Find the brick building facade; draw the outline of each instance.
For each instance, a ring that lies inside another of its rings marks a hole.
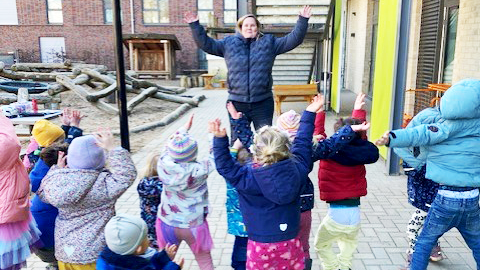
[[[64,38],[65,48],[65,57],[68,59],[84,61],[88,63],[104,64],[112,68],[114,67],[114,51],[113,28],[112,24],[107,22],[111,17],[108,10],[111,0],[6,0],[9,4],[11,19],[0,19],[0,55],[15,54],[20,62],[42,62],[40,41],[41,37],[55,37]],[[121,0],[123,27],[123,32],[140,34],[147,33],[175,34],[183,49],[176,52],[177,70],[198,68],[198,54],[188,25],[183,22],[183,14],[188,11],[197,11],[197,6],[201,6],[206,2],[213,1],[213,11],[220,27],[224,26],[224,0]],[[145,5],[160,5],[161,1],[168,11],[164,19],[169,23],[145,23]],[[236,5],[244,5],[247,12],[251,12],[251,0],[238,0]],[[58,12],[63,18],[63,22],[52,23],[48,17],[58,16]],[[55,3],[57,10],[52,9]],[[125,57],[129,56],[125,49]],[[133,5],[133,17],[131,8]],[[237,16],[242,15],[237,12]]]

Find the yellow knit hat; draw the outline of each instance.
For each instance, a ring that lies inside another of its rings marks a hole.
[[[62,128],[55,124],[47,120],[42,119],[42,120],[37,121],[34,126],[32,132],[32,134],[34,138],[39,145],[39,146],[46,147],[50,146],[51,144],[57,140],[60,136],[64,135],[64,131]]]

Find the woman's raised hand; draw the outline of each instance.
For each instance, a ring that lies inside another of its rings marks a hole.
[[[300,14],[301,16],[306,18],[310,18],[312,14],[312,9],[309,5],[305,5],[300,11]]]
[[[227,108],[227,110],[232,118],[236,120],[241,118],[242,116],[242,112],[238,112],[235,107],[231,101],[229,101],[226,106]]]
[[[198,15],[190,11],[184,14],[184,22],[189,24],[190,23],[195,22],[199,20]]]

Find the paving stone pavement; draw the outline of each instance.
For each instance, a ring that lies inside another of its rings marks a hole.
[[[405,263],[405,252],[407,245],[405,233],[407,223],[414,208],[408,204],[406,197],[406,176],[387,176],[384,160],[379,160],[376,164],[367,165],[368,195],[362,199],[361,206],[362,229],[359,238],[359,244],[354,258],[353,265],[353,270],[397,270]],[[226,90],[212,90],[192,89],[186,94],[196,94],[202,92],[207,98],[198,108],[194,108],[162,131],[157,138],[150,142],[133,156],[137,169],[141,169],[145,162],[145,158],[150,151],[159,151],[168,137],[186,122],[190,113],[195,113],[194,123],[190,132],[199,142],[199,159],[206,156],[208,150],[206,125],[209,120],[219,118],[228,126],[227,112],[225,106],[227,95]],[[222,270],[230,269],[231,255],[234,237],[227,233],[227,227],[225,207],[226,189],[225,181],[217,172],[213,172],[208,178],[210,210],[208,220],[215,247],[212,251],[212,255],[215,269]],[[447,258],[439,263],[430,263],[428,270],[436,270],[441,269],[456,270],[477,269],[471,252],[458,232],[453,230],[441,237],[441,245]],[[312,211],[312,231],[310,236],[311,254],[313,261],[313,270],[321,269],[320,262],[313,248],[314,235],[327,210],[327,205],[318,199],[317,173],[318,169],[318,163],[310,175],[315,185],[316,196],[315,207]],[[139,215],[139,201],[136,189],[138,179],[117,202],[117,212]],[[185,269],[195,270],[199,269],[193,255],[184,242],[180,247],[178,255],[185,258]],[[44,269],[46,265],[33,255],[28,261],[28,269]],[[306,103],[286,103],[282,110],[293,109],[299,112],[306,107]],[[327,134],[331,134],[335,115],[329,114],[326,122]]]

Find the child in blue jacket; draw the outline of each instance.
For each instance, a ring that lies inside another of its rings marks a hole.
[[[408,223],[406,232],[408,240],[409,246],[407,250],[407,255],[406,268],[410,267],[412,255],[415,248],[415,244],[423,226],[429,210],[438,190],[439,184],[425,177],[426,171],[425,159],[428,153],[428,149],[424,147],[412,147],[410,148],[394,148],[395,153],[403,159],[403,165],[405,173],[408,176],[407,181],[407,188],[408,202],[416,208],[411,217]],[[418,113],[408,124],[405,128],[412,128],[422,124],[427,124],[434,123],[440,120],[439,107],[428,108]],[[443,260],[443,254],[438,241],[430,255],[430,261],[436,261]]]
[[[299,131],[292,145],[287,134],[274,127],[266,126],[258,130],[251,148],[253,153],[253,162],[243,166],[235,162],[230,153],[225,129],[220,129],[219,120],[210,122],[215,135],[214,144],[215,162],[219,173],[238,191],[241,211],[243,215],[248,234],[247,269],[262,269],[266,268],[283,269],[304,269],[304,253],[298,236],[300,219],[300,205],[299,196],[303,185],[310,170],[312,155],[312,142],[315,114],[323,105],[323,98],[315,97],[314,102],[308,106],[301,120]],[[324,148],[325,152],[329,151],[328,146],[347,140],[347,137],[354,137],[354,131],[349,127],[345,127],[348,132],[320,143],[318,147]]]
[[[440,108],[437,113],[439,118],[436,122],[417,126],[417,127],[386,132],[375,144],[400,148],[404,147],[425,146],[428,152],[426,159],[426,177],[440,184],[438,192],[429,210],[425,223],[416,243],[410,268],[412,270],[423,270],[427,268],[431,251],[441,236],[454,227],[459,230],[470,249],[471,248],[478,268],[480,265],[480,216],[479,197],[480,177],[480,118],[480,80],[468,79],[459,82],[451,87],[444,95],[440,102]]]
[[[160,252],[153,248],[149,247],[150,244],[147,235],[147,225],[143,219],[133,216],[125,214],[119,214],[111,218],[105,227],[105,239],[107,245],[101,253],[97,261],[96,266],[96,270],[178,270],[183,268],[184,260],[180,259],[178,264],[172,261],[176,254],[178,247],[175,245],[168,245]]]

